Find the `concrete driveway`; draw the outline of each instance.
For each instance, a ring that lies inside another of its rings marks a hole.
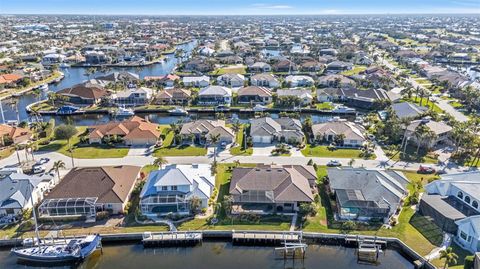
[[[271,152],[275,149],[275,144],[269,144],[255,143],[253,146],[253,151],[252,156],[271,156]]]
[[[127,156],[148,156],[152,153],[153,149],[153,146],[132,146],[130,148]]]

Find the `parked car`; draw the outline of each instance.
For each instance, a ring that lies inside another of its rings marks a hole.
[[[424,165],[420,165],[419,170],[418,168],[417,173],[422,174],[434,174],[436,171],[433,167]]]
[[[32,172],[35,174],[44,173],[46,169],[44,166],[37,164],[35,165],[33,165],[32,168]]]
[[[42,158],[38,161],[37,162],[38,165],[40,165],[48,163],[50,160],[51,159],[44,157],[46,158]]]
[[[337,160],[330,160],[327,164],[328,167],[337,167],[342,166],[341,162]]]

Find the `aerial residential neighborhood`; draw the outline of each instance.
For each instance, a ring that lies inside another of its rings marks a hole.
[[[28,268],[34,266],[75,264],[79,268],[179,268],[180,264],[194,268],[301,268],[367,268],[480,268],[480,16],[480,3],[473,1],[401,1],[353,3],[308,3],[304,1],[225,3],[163,3],[118,3],[108,0],[94,4],[90,1],[73,6],[67,2],[21,0],[17,3],[0,3],[0,247],[0,268]],[[99,4],[95,12],[83,8]]]

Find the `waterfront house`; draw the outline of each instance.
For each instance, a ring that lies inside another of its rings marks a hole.
[[[22,75],[10,73],[11,74],[1,74],[0,77],[0,85],[2,85],[7,88],[8,87],[9,87],[13,88],[17,86],[16,84],[23,79],[23,77]]]
[[[427,117],[422,119],[412,121],[406,128],[405,133],[406,139],[416,145],[420,144],[421,147],[431,148],[440,144],[451,144],[450,135],[453,129],[452,127],[442,122],[438,122],[434,121]],[[416,130],[420,125],[424,125],[435,135],[420,139],[416,134]]]
[[[0,124],[0,145],[3,146],[7,146],[11,144],[19,144],[24,143],[28,141],[32,138],[32,133],[30,130],[16,126],[12,126],[4,124]]]
[[[146,119],[141,118],[137,116],[133,116],[132,118],[119,122],[111,122],[104,124],[93,126],[88,128],[89,133],[88,138],[90,144],[99,143],[104,143],[104,139],[107,137],[115,137],[122,138],[125,145],[134,146],[146,146],[155,145],[160,138],[160,132],[158,129],[158,124],[152,123]]]
[[[53,188],[45,197],[38,210],[42,218],[49,219],[82,218],[88,221],[95,221],[97,212],[106,211],[112,214],[119,214],[123,213],[127,205],[140,173],[141,167],[126,165],[118,165],[116,166],[88,167],[78,167],[74,168],[67,174],[63,178],[58,185]]]
[[[110,63],[111,59],[110,57],[106,55],[103,51],[85,51],[84,55],[85,59],[85,63],[88,65],[97,65],[106,64]]]
[[[278,98],[277,99],[277,103],[279,103],[283,101],[282,97],[295,97],[298,101],[298,105],[306,106],[311,104],[313,100],[313,98],[311,90],[307,89],[299,89],[293,88],[291,89],[278,89],[276,92]]]
[[[398,213],[408,192],[407,187],[409,180],[400,172],[392,170],[384,170],[361,168],[329,168],[327,172],[328,176],[328,187],[330,192],[335,195],[337,212],[336,213],[338,218],[346,220],[357,220],[362,221],[379,220],[386,223],[392,216]]]
[[[219,143],[224,142],[229,144],[234,142],[235,136],[233,130],[225,125],[225,121],[221,120],[203,120],[203,119],[183,124],[179,134],[182,136],[182,144],[198,144],[203,145],[207,143],[208,144],[211,136],[219,135]]]
[[[361,90],[353,88],[329,88],[325,89],[317,89],[317,99],[322,102],[328,101],[333,102],[342,102],[352,107],[356,107],[364,109],[369,109],[376,108],[377,102],[383,102],[388,103],[395,102],[399,100],[401,96],[391,92],[392,91],[386,91],[382,89],[373,89]]]
[[[251,73],[263,73],[270,72],[272,71],[272,67],[268,64],[264,62],[256,62],[251,65],[248,66],[248,71]]]
[[[229,88],[221,86],[209,86],[204,88],[199,91],[197,99],[197,103],[200,105],[223,105],[230,106],[232,99],[232,92],[231,88]]]
[[[315,82],[314,81],[311,77],[302,75],[290,75],[285,78],[285,82],[287,83],[288,87],[294,88],[297,87],[309,87],[313,86]]]
[[[51,53],[43,56],[41,62],[43,66],[45,66],[58,65],[62,63],[66,60],[66,56],[62,54],[55,53]]]
[[[353,64],[348,62],[338,61],[334,61],[329,63],[326,65],[326,71],[335,73],[353,69]]]
[[[213,70],[213,66],[212,64],[207,62],[205,58],[197,58],[189,61],[184,65],[183,71],[188,72],[196,72],[205,73]]]
[[[57,92],[57,94],[67,97],[68,102],[77,105],[90,105],[97,104],[109,94],[108,91],[101,86],[97,84],[87,83],[80,83],[82,84],[77,84],[71,87],[63,89]]]
[[[265,87],[253,86],[246,86],[248,87],[243,87],[238,90],[237,95],[237,103],[242,104],[270,104],[272,101],[272,94],[271,89]]]
[[[200,200],[200,209],[208,208],[208,201],[212,194],[215,184],[215,177],[211,172],[211,166],[208,164],[191,164],[187,165],[169,165],[162,169],[150,172],[149,176],[140,194],[140,209],[142,214],[148,216],[166,215],[172,213],[184,215],[190,214],[191,205],[190,201],[194,197]]]
[[[39,202],[43,199],[44,195],[53,185],[53,177],[47,174],[41,175],[25,175],[20,168],[4,168],[0,170],[0,218],[7,215],[14,216],[19,216],[24,210],[31,209],[33,205]]]
[[[225,75],[218,76],[217,79],[217,84],[221,86],[231,87],[232,88],[236,88],[244,86],[245,78],[243,75],[239,74],[223,74]]]
[[[122,91],[117,92],[113,93],[110,97],[111,102],[118,106],[140,106],[148,104],[152,98],[153,90],[149,88],[143,87],[136,88],[128,88]]]
[[[353,80],[345,76],[338,74],[332,74],[328,75],[322,76],[318,78],[318,82],[319,86],[324,87],[346,88],[355,87],[357,83]]]
[[[287,73],[298,70],[297,69],[297,67],[295,63],[289,60],[285,59],[279,61],[273,65],[273,71],[278,72]]]
[[[106,75],[95,77],[95,81],[102,85],[111,85],[119,83],[123,84],[126,86],[130,84],[135,84],[140,81],[139,75],[131,72],[123,71],[119,71],[121,72],[113,72]]]
[[[406,102],[402,102],[400,103],[396,103],[391,106],[394,115],[399,119],[415,119],[421,116],[427,111],[428,111],[428,108],[414,104],[415,103]]]
[[[459,220],[455,222],[458,228],[455,238],[456,243],[457,243],[465,249],[473,253],[480,251],[480,215],[475,215],[477,216],[472,216]]]
[[[253,143],[268,144],[272,143],[276,141],[280,142],[297,143],[301,143],[304,138],[304,134],[302,130],[302,126],[300,121],[296,119],[290,118],[282,118],[274,119],[270,117],[263,117],[265,118],[250,119],[251,126],[250,131],[250,135],[252,138]]]
[[[278,79],[272,74],[264,73],[260,73],[262,74],[256,74],[251,77],[250,80],[252,86],[259,86],[263,87],[276,88],[280,86],[280,83]]]
[[[259,214],[284,213],[293,213],[298,212],[300,203],[309,203],[313,202],[314,191],[313,187],[317,178],[315,170],[311,166],[291,165],[278,166],[276,165],[259,165],[256,167],[238,167],[233,169],[229,192],[233,199],[232,214],[236,213],[249,212]]]
[[[424,187],[425,191],[420,201],[419,208],[419,212],[423,215],[432,219],[436,225],[446,232],[456,234],[458,229],[456,221],[461,220],[474,215],[480,215],[480,210],[479,206],[480,200],[480,172],[479,171],[468,172],[448,174],[441,175],[439,180],[432,181]]]
[[[155,97],[154,104],[159,105],[177,105],[186,106],[190,104],[191,100],[191,95],[192,95],[191,91],[187,89],[177,88],[173,88],[169,89],[166,89],[158,92],[158,93]]]
[[[197,87],[201,88],[206,87],[210,85],[210,77],[206,76],[196,76],[194,77],[183,77],[182,80],[184,86],[187,87]]]
[[[343,135],[343,142],[335,146],[344,147],[348,147],[357,148],[362,146],[366,142],[366,138],[364,134],[365,130],[361,125],[341,119],[312,125],[312,133],[315,140],[320,143],[333,143],[339,135]]]

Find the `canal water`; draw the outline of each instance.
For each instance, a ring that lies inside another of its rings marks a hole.
[[[49,90],[55,92],[82,82],[92,78],[107,74],[112,72],[125,71],[139,74],[140,78],[147,76],[156,76],[165,75],[171,73],[175,67],[178,61],[174,54],[169,54],[163,62],[143,67],[119,68],[110,68],[107,73],[101,72],[99,71],[89,76],[85,74],[87,68],[77,67],[72,67],[63,69],[60,71],[64,72],[65,76],[58,84],[49,84]],[[20,121],[28,120],[28,115],[25,109],[26,106],[37,101],[46,99],[47,92],[44,92],[38,97],[31,93],[28,93],[17,98],[18,100],[18,110]],[[5,120],[16,120],[17,118],[15,108],[10,104],[12,103],[11,99],[6,99],[2,101],[2,105],[4,112]],[[196,45],[196,40],[185,44],[178,45],[176,49],[182,49],[188,57]],[[83,125],[80,121],[79,125]]]
[[[103,254],[95,253],[81,264],[74,266],[58,266],[53,268],[103,269],[145,269],[149,268],[162,269],[218,269],[222,268],[235,269],[292,269],[296,268],[307,269],[375,269],[407,269],[414,268],[413,264],[408,261],[396,251],[388,250],[380,255],[378,265],[361,264],[356,261],[355,249],[331,246],[309,245],[306,252],[305,260],[291,260],[275,259],[272,247],[233,247],[230,243],[220,242],[205,242],[200,246],[189,248],[168,248],[144,249],[141,244],[118,245],[103,246]],[[18,264],[16,258],[7,251],[0,251],[0,268],[14,269],[19,268],[43,268],[25,264]]]

